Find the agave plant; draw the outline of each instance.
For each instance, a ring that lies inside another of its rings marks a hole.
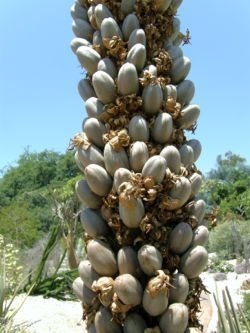
[[[199,275],[207,265],[208,255],[205,246],[208,239],[208,228],[204,225],[205,202],[196,198],[201,185],[202,177],[195,164],[201,152],[201,143],[196,139],[188,139],[189,132],[194,132],[200,112],[199,106],[191,102],[195,91],[194,83],[187,78],[192,62],[184,55],[180,45],[188,42],[190,35],[180,33],[180,21],[176,13],[183,0],[77,0],[71,8],[75,38],[71,41],[71,47],[82,67],[86,70],[87,74],[78,84],[79,93],[85,104],[87,115],[82,124],[82,132],[77,134],[72,140],[75,150],[76,163],[83,172],[84,177],[76,183],[76,193],[82,205],[81,219],[84,229],[87,257],[79,266],[79,277],[74,281],[73,290],[82,303],[88,332],[106,333],[121,332],[153,332],[172,333],[199,332],[202,327],[198,320],[200,294],[204,288]]]

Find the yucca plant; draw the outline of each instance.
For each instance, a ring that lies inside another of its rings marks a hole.
[[[83,120],[82,131],[71,140],[76,149],[75,159],[84,176],[76,185],[76,193],[83,206],[80,217],[84,230],[87,258],[79,264],[79,276],[72,285],[76,295],[82,302],[88,332],[106,333],[121,332],[153,332],[172,333],[199,332],[202,327],[197,317],[200,307],[200,294],[205,289],[199,275],[207,265],[208,255],[204,246],[208,239],[208,229],[203,223],[205,212],[205,202],[196,198],[202,182],[202,176],[195,164],[201,152],[201,143],[196,139],[189,139],[187,135],[195,130],[200,111],[199,106],[191,103],[195,90],[193,82],[186,79],[191,67],[191,62],[184,54],[180,44],[188,44],[191,33],[181,34],[177,10],[183,0],[120,0],[77,0],[71,8],[75,38],[71,42],[72,49],[87,74],[78,84],[79,93],[85,103],[87,118]]]

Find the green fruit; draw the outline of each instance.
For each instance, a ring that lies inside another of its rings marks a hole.
[[[114,63],[109,57],[104,57],[106,58],[101,59],[98,64],[97,68],[99,71],[103,71],[110,75],[114,80],[117,76],[117,71],[116,67]]]
[[[144,166],[142,170],[142,176],[145,177],[153,177],[154,180],[156,184],[160,184],[163,180],[165,176],[167,165],[166,161],[162,156],[156,155],[148,159]]]
[[[101,29],[101,34],[104,46],[105,45],[108,49],[109,47],[109,41],[114,37],[118,38],[123,39],[121,30],[120,30],[119,26],[115,20],[113,18],[109,17],[102,20],[101,26],[100,31]]]
[[[188,295],[189,289],[189,283],[185,275],[181,273],[175,273],[172,278],[171,283],[172,286],[169,291],[169,302],[172,303],[183,303],[185,302]]]
[[[125,320],[123,330],[124,333],[132,333],[130,332],[137,333],[144,333],[144,331],[147,327],[147,325],[145,321],[142,316],[136,313],[129,313]]]
[[[119,274],[130,274],[136,277],[137,277],[139,272],[140,272],[139,265],[139,264],[136,251],[131,247],[130,246],[126,246],[121,248],[118,253],[117,259],[118,263]]]
[[[176,59],[173,63],[170,73],[172,81],[172,83],[177,84],[178,84],[186,78],[191,68],[191,63],[190,59],[185,56],[184,56]]]
[[[90,98],[86,100],[85,105],[86,111],[90,119],[91,118],[97,118],[99,121],[100,117],[104,111],[104,104],[99,101],[98,98],[94,97],[90,97]]]
[[[134,14],[128,14],[125,18],[122,24],[122,31],[124,38],[125,41],[128,41],[131,33],[136,29],[138,29],[140,28],[140,24],[138,19],[136,15]]]
[[[140,44],[135,44],[130,50],[127,55],[127,62],[134,64],[138,72],[141,72],[145,64],[146,60],[146,49],[144,45]]]
[[[143,108],[146,114],[153,115],[160,111],[161,106],[163,101],[163,95],[162,90],[160,84],[150,84],[144,88],[142,93],[143,103]]]
[[[94,270],[89,260],[84,260],[82,261],[81,261],[78,267],[79,274],[85,285],[90,289],[94,281],[99,279],[100,275]]]
[[[176,122],[178,127],[181,129],[189,129],[193,127],[191,126],[194,126],[200,114],[200,109],[198,105],[192,105],[189,105],[183,108],[181,112],[181,118]]]
[[[171,232],[169,238],[169,248],[173,253],[180,254],[184,253],[189,247],[191,245],[193,238],[193,233],[192,229],[189,224],[182,222],[180,222]]]
[[[90,142],[94,143],[95,144],[99,147],[104,147],[103,137],[103,133],[104,135],[106,131],[106,128],[102,122],[95,118],[88,118],[85,122],[84,121],[83,130],[87,136]]]
[[[168,142],[170,139],[172,135],[173,131],[173,122],[172,118],[169,114],[164,112],[164,113],[159,114],[155,120],[152,130],[152,136],[154,140],[158,143],[164,144]]]
[[[112,185],[112,179],[104,168],[96,164],[89,164],[85,169],[85,174],[86,180],[89,186],[94,193],[100,196],[105,196],[110,192]]]
[[[149,245],[144,245],[139,249],[138,254],[138,258],[140,266],[140,267],[145,274],[149,276],[152,276],[156,274],[156,272],[162,268],[162,264],[163,260],[162,256],[160,252],[155,246],[151,245],[147,244]]]
[[[75,38],[73,38],[70,45],[71,45],[71,48],[74,53],[76,53],[77,49],[81,46],[86,46],[91,47],[91,46],[90,42],[85,39],[77,37]]]
[[[117,169],[122,168],[129,169],[129,162],[127,154],[125,150],[126,149],[121,148],[121,149],[117,151],[113,149],[109,142],[105,145],[104,152],[104,159],[105,167],[109,174],[113,177]]]
[[[134,29],[130,35],[128,43],[128,50],[130,50],[133,46],[137,44],[141,44],[146,47],[146,37],[145,33],[143,29]]]
[[[129,135],[130,137],[133,142],[138,141],[148,142],[149,140],[149,129],[147,121],[141,116],[135,116],[130,120],[129,125]]]
[[[177,101],[183,105],[188,105],[192,99],[194,95],[195,91],[195,87],[192,81],[188,80],[183,80],[177,87]]]
[[[96,209],[100,207],[102,203],[102,198],[92,192],[87,183],[86,180],[79,180],[76,184],[75,189],[77,196],[80,202],[90,208]]]
[[[194,247],[189,249],[181,258],[180,266],[180,270],[188,279],[192,279],[198,277],[201,272],[203,271],[207,264],[208,260],[208,254],[206,250],[203,246],[198,245]]]
[[[90,83],[89,79],[83,79],[79,81],[78,87],[78,91],[83,100],[85,101],[90,98],[92,97],[96,97],[96,94],[91,84]]]
[[[173,173],[178,174],[180,170],[181,164],[181,158],[180,154],[178,150],[175,146],[171,145],[167,145],[160,153],[160,157],[161,156],[166,160],[167,164],[167,166]]]
[[[136,68],[133,64],[129,63],[124,63],[121,67],[118,73],[118,79],[117,83],[118,87],[118,91],[120,95],[124,96],[132,94],[137,94],[137,93],[139,89],[139,83],[138,76]]]
[[[95,15],[96,23],[99,29],[101,28],[102,21],[106,18],[113,18],[113,16],[109,9],[104,5],[102,4],[98,4],[95,8]]]
[[[143,203],[141,199],[139,198],[135,198],[132,196],[127,196],[122,193],[121,193],[119,197],[119,214],[122,221],[127,227],[132,228],[137,228],[139,225],[145,213],[145,211]]]
[[[187,306],[181,303],[174,303],[169,306],[168,310],[164,313],[162,315],[159,322],[162,333],[184,333],[186,329],[187,328],[189,315],[188,314],[188,310]]]
[[[129,305],[136,306],[140,304],[142,299],[142,291],[143,293],[142,287],[140,283],[135,277],[130,274],[121,274],[115,279],[114,284],[114,290],[123,304]]]
[[[94,321],[95,325],[96,333],[122,333],[122,329],[113,319],[111,314],[105,307],[101,306],[97,312],[95,316],[95,320]]]
[[[103,71],[97,70],[99,71],[95,72],[92,78],[92,81],[95,92],[99,100],[104,104],[106,104],[114,102],[116,97],[116,87],[113,79],[110,75]]]
[[[129,158],[130,165],[133,171],[137,172],[141,172],[143,168],[144,164],[145,164],[149,157],[149,155],[147,146],[144,142],[140,141],[136,141],[135,143],[131,145],[130,149]]]
[[[83,67],[91,74],[95,73],[97,70],[98,62],[99,62],[101,58],[99,54],[94,50],[91,48],[87,46],[81,46],[77,49],[76,54],[81,65]]]
[[[77,38],[78,37],[79,37],[87,40],[91,42],[93,37],[93,33],[94,31],[90,24],[85,20],[78,18],[74,20],[72,24],[72,29]]]

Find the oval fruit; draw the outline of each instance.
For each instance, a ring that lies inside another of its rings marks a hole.
[[[139,264],[136,251],[131,247],[130,246],[126,246],[121,248],[118,253],[117,260],[118,264],[119,274],[130,274],[136,277],[138,274],[140,270],[139,268]]]
[[[96,118],[99,120],[100,117],[104,111],[104,104],[99,101],[98,98],[94,97],[90,97],[90,98],[86,100],[85,105],[86,111],[89,117],[92,118]]]
[[[186,178],[181,176],[181,177],[178,178],[173,189],[170,191],[169,196],[173,199],[177,199],[176,206],[174,206],[169,210],[174,210],[174,209],[182,207],[187,201],[189,199],[191,192],[191,186],[190,181]]]
[[[83,209],[80,215],[80,219],[83,226],[83,228],[91,238],[96,238],[103,235],[107,234],[109,230],[106,223],[105,222],[102,218],[95,210],[88,208],[84,209]]]
[[[156,272],[162,268],[162,264],[163,260],[162,256],[160,252],[155,246],[151,245],[144,245],[139,249],[138,254],[138,259],[140,266],[140,267],[145,274],[149,276],[153,276]]]
[[[133,64],[129,63],[124,63],[121,67],[118,73],[118,79],[117,83],[119,95],[120,94],[124,96],[137,93],[139,89],[139,83],[138,76],[136,68]]]
[[[90,42],[85,39],[77,37],[75,38],[73,38],[70,45],[73,52],[76,53],[77,49],[81,46],[86,46],[91,47],[91,46]]]
[[[180,147],[179,151],[181,158],[181,162],[186,168],[190,168],[193,164],[194,160],[194,156],[192,147],[186,144],[185,144]]]
[[[184,56],[176,59],[173,63],[170,73],[172,81],[172,83],[177,84],[178,84],[186,78],[191,68],[191,63],[190,59]]]
[[[140,28],[140,24],[138,19],[136,15],[132,13],[126,16],[122,24],[122,31],[124,38],[125,41],[128,41],[129,37],[133,30],[138,29]]]
[[[206,250],[203,246],[198,245],[194,247],[189,249],[181,258],[180,265],[180,270],[188,279],[192,279],[198,277],[201,272],[203,271],[207,264],[208,258],[208,254]]]
[[[114,321],[110,312],[103,306],[102,305],[96,313],[94,322],[95,324],[96,333],[122,333],[122,328]]]
[[[129,305],[136,306],[140,304],[142,299],[142,291],[143,293],[142,287],[140,283],[135,277],[130,274],[122,274],[117,277],[114,282],[114,290],[118,296],[121,301],[125,304]]]
[[[119,214],[122,221],[127,227],[132,228],[137,228],[139,225],[145,213],[145,211],[143,203],[141,199],[142,198],[135,198],[132,196],[127,196],[122,193],[121,193],[119,197]]]
[[[94,270],[89,260],[84,260],[82,261],[81,261],[78,267],[79,274],[85,285],[90,289],[94,281],[99,279],[100,275]]]
[[[159,114],[156,118],[152,129],[152,136],[155,141],[162,144],[167,143],[171,137],[173,132],[173,122],[172,118],[170,114],[164,112],[164,113]]]
[[[92,97],[96,97],[96,94],[91,84],[90,83],[89,79],[83,79],[79,81],[78,86],[78,91],[82,99],[85,101],[90,98]]]
[[[160,156],[162,156],[166,161],[167,162],[167,166],[173,173],[178,174],[180,170],[181,164],[181,159],[180,154],[178,150],[175,146],[171,145],[168,145],[161,151]]]
[[[119,168],[115,171],[114,175],[113,184],[113,186],[117,193],[119,193],[119,188],[122,183],[127,182],[128,182],[131,176],[131,172],[128,169],[124,168]]]
[[[195,93],[195,87],[192,81],[188,80],[183,80],[177,87],[177,101],[183,105],[185,105],[189,104],[193,97]]]
[[[149,129],[147,121],[141,116],[133,116],[129,123],[129,135],[131,139],[133,142],[138,141],[148,142],[149,140]]]
[[[198,105],[192,105],[189,105],[183,108],[181,112],[181,118],[177,120],[177,124],[180,129],[189,129],[193,127],[191,126],[194,126],[200,114],[200,109]]]
[[[102,4],[97,4],[99,5],[95,6],[95,18],[97,26],[100,30],[102,22],[105,18],[113,18],[112,13],[110,11],[106,6]]]
[[[193,232],[191,227],[188,223],[181,222],[180,223],[176,225],[174,229],[171,232],[169,238],[169,247],[171,251],[177,254],[181,254],[185,252],[188,249],[192,242],[193,236]]]
[[[96,209],[100,207],[102,203],[102,198],[92,192],[87,183],[86,180],[80,180],[76,183],[75,188],[75,190],[78,198],[80,202],[90,208]]]
[[[86,180],[91,190],[96,194],[100,196],[105,196],[110,192],[112,185],[112,179],[104,168],[96,164],[89,164],[85,169],[85,174]]]
[[[137,172],[141,172],[143,168],[144,164],[145,164],[149,157],[149,155],[147,146],[144,142],[140,141],[136,141],[135,143],[130,146],[130,150],[129,159],[130,165],[133,171]]]
[[[109,47],[109,43],[112,38],[115,37],[122,39],[122,33],[117,23],[113,18],[109,17],[104,19],[103,20],[101,24],[101,29],[100,27],[103,43],[108,49]]]
[[[201,153],[202,148],[201,144],[198,140],[194,139],[192,139],[186,142],[186,144],[190,146],[191,148],[192,146],[194,157],[194,161],[195,163],[198,159]]]
[[[104,147],[103,137],[103,133],[104,135],[106,131],[106,128],[102,122],[95,118],[88,118],[85,122],[83,128],[83,130],[87,136],[90,142],[92,142],[98,146],[99,147]]]
[[[156,184],[160,184],[163,180],[165,176],[167,165],[166,161],[162,156],[156,155],[148,159],[144,166],[142,170],[142,176],[145,177],[153,177],[154,180]]]
[[[162,333],[184,333],[186,328],[187,328],[188,322],[189,314],[187,306],[181,303],[174,303],[169,306],[168,310],[164,313],[162,315],[159,322]]]
[[[129,162],[127,154],[124,148],[122,148],[118,151],[114,150],[110,144],[111,143],[107,143],[105,146],[104,151],[104,159],[105,167],[109,174],[113,177],[117,169],[122,168],[129,169]]]
[[[144,112],[150,115],[152,115],[156,114],[160,110],[162,103],[163,99],[163,95],[162,90],[160,84],[151,84],[145,87],[144,88],[142,93],[143,105]]]
[[[146,60],[146,49],[144,45],[140,44],[135,44],[130,50],[127,55],[127,62],[134,64],[138,72],[141,72],[145,64]]]
[[[83,67],[91,74],[95,73],[97,70],[97,65],[101,58],[99,54],[93,49],[87,46],[81,46],[77,49],[76,54],[81,65]]]
[[[92,81],[95,92],[99,100],[104,104],[106,104],[114,102],[116,98],[116,89],[115,84],[113,79],[110,75],[103,71],[98,71],[96,72],[95,72],[92,78]]]
[[[207,227],[203,225],[199,225],[194,231],[193,239],[192,242],[191,246],[193,247],[198,245],[202,246],[206,246],[207,243],[209,238],[209,232]]]
[[[146,48],[146,37],[145,33],[143,29],[134,29],[130,35],[128,43],[128,50],[130,50],[133,46],[137,44],[141,44],[145,46]]]
[[[114,80],[117,76],[117,71],[116,67],[114,63],[109,57],[104,57],[106,58],[101,59],[98,63],[97,69],[100,71],[103,71],[110,75]]]
[[[129,313],[124,322],[123,332],[126,333],[132,333],[130,332],[137,333],[144,333],[144,329],[145,331],[147,327],[147,325],[145,321],[142,316],[136,313]]]
[[[91,42],[93,37],[93,33],[94,31],[90,24],[85,20],[78,18],[74,20],[73,19],[72,28],[72,29],[74,33],[76,36],[77,37],[83,38]]]
[[[143,299],[142,304],[145,311],[151,316],[158,316],[160,315],[167,309],[168,305],[168,298],[167,291],[165,290],[159,292],[155,295],[150,295],[150,293],[146,290],[145,290],[143,295]]]
[[[173,275],[173,279],[171,281],[171,285],[174,286],[170,288],[169,293],[169,302],[172,303],[183,303],[185,302],[188,295],[189,289],[189,283],[185,275],[181,273],[176,273]]]

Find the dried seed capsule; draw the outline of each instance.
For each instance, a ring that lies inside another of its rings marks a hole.
[[[163,144],[168,142],[172,135],[173,129],[173,122],[172,118],[169,114],[164,112],[164,113],[159,114],[155,120],[155,122],[152,129],[152,136],[154,140],[158,143],[159,143]]]
[[[186,144],[183,144],[179,150],[179,151],[181,158],[181,162],[186,168],[190,168],[193,164],[194,160],[194,155],[192,147]]]
[[[121,248],[118,253],[117,260],[118,264],[119,274],[130,274],[136,277],[140,273],[139,264],[136,251],[131,247],[130,246],[126,246],[126,247]]]
[[[202,183],[202,177],[201,175],[197,173],[193,173],[189,178],[191,185],[191,197],[195,196],[199,191],[201,187]]]
[[[176,86],[169,84],[167,85],[163,87],[162,86],[163,98],[165,102],[169,97],[172,97],[175,101],[177,97],[177,93]]]
[[[101,29],[100,27],[103,43],[108,49],[109,47],[109,43],[112,38],[115,37],[122,39],[122,33],[117,23],[113,18],[109,17],[104,19],[103,20],[101,24]]]
[[[119,193],[119,188],[122,183],[127,182],[128,182],[131,176],[131,172],[127,169],[123,168],[118,168],[115,172],[114,174],[113,185],[117,193]]]
[[[151,84],[145,87],[144,88],[142,93],[143,103],[143,108],[145,112],[146,113],[152,115],[156,114],[160,110],[163,99],[163,95],[162,90],[160,84],[156,83],[158,84]]]
[[[108,8],[104,5],[102,4],[98,4],[95,8],[95,17],[97,26],[100,30],[102,22],[105,18],[113,18],[112,14]]]
[[[73,39],[72,38],[71,45],[70,43],[71,47],[71,48],[74,53],[76,53],[77,49],[82,46],[86,46],[91,47],[91,46],[90,42],[85,39],[77,37]]]
[[[139,198],[135,198],[132,196],[122,192],[119,196],[119,214],[122,221],[127,227],[132,228],[137,228],[139,225],[145,213],[145,211],[143,203],[141,199]]]
[[[153,65],[147,65],[142,71],[142,77],[146,72],[148,73],[155,77],[157,77],[157,67]]]
[[[92,286],[92,290],[98,294],[98,297],[101,303],[107,308],[111,305],[114,292],[114,287],[113,289],[114,281],[111,277],[100,277],[98,280],[93,282]]]
[[[73,288],[73,291],[78,299],[82,301],[85,305],[93,305],[97,296],[93,291],[86,286],[80,277],[79,277],[74,280],[72,288]]]
[[[102,122],[95,118],[88,118],[84,123],[83,130],[86,134],[90,142],[92,142],[98,146],[99,147],[104,147],[103,136],[103,135],[106,131],[106,128]]]
[[[128,14],[134,11],[134,7],[136,3],[136,0],[122,0],[121,3],[121,10],[124,14]]]
[[[96,97],[96,94],[91,84],[90,83],[89,79],[83,79],[79,81],[78,87],[78,91],[82,99],[85,101],[91,97]]]
[[[126,333],[132,333],[130,332],[137,333],[144,333],[144,331],[147,327],[147,325],[143,317],[136,313],[130,313],[126,318],[124,322],[123,332]]]
[[[122,24],[122,31],[124,38],[125,41],[128,41],[129,37],[133,30],[138,29],[140,28],[140,24],[138,19],[136,15],[134,14],[128,14],[124,20]]]
[[[201,225],[194,229],[194,233],[192,242],[191,247],[197,246],[198,245],[202,246],[206,246],[207,243],[209,238],[209,232],[207,227],[203,225]]]
[[[118,90],[119,94],[120,94],[124,96],[132,94],[137,94],[137,93],[139,89],[139,85],[138,76],[136,68],[133,64],[129,63],[124,63],[121,67],[118,73],[118,82],[117,80]]]
[[[143,117],[139,116],[135,116],[130,120],[129,125],[129,135],[131,139],[133,142],[138,141],[148,142],[149,138],[149,129],[147,121]]]
[[[102,198],[92,192],[87,183],[86,180],[79,180],[76,184],[75,188],[77,196],[81,203],[85,205],[90,208],[96,209],[100,207],[102,203]]]
[[[73,19],[81,19],[87,21],[88,19],[87,10],[78,3],[77,2],[73,4],[70,9],[71,15]]]
[[[171,145],[167,145],[161,152],[160,155],[161,156],[166,159],[167,165],[167,166],[173,173],[178,174],[180,170],[181,164],[181,159],[180,154],[178,150],[175,146]]]
[[[197,219],[198,223],[201,223],[204,217],[205,213],[206,204],[204,200],[199,200],[195,201],[189,202],[191,203],[187,205],[187,210],[189,214],[189,215],[193,216]]]
[[[174,41],[178,36],[180,32],[180,20],[176,17],[174,17],[173,22],[173,30],[171,36],[169,38],[170,41]]]
[[[142,170],[142,176],[145,177],[153,177],[154,180],[156,184],[160,184],[163,180],[164,179],[167,166],[166,160],[161,156],[157,155],[155,155],[148,159],[144,166]]]
[[[81,65],[83,67],[91,74],[95,73],[97,70],[97,65],[101,58],[100,55],[96,51],[91,48],[87,46],[81,46],[77,49],[76,54]]]
[[[117,151],[113,149],[110,143],[105,144],[104,153],[104,161],[106,169],[111,176],[114,176],[116,170],[120,168],[124,168],[129,169],[129,161],[125,149],[121,148],[121,149]]]
[[[95,316],[95,322],[94,320],[96,331],[98,333],[122,333],[122,329],[113,319],[111,314],[105,307],[101,306],[97,312]]]
[[[100,240],[94,239],[95,240],[90,240],[87,245],[87,252],[88,258],[93,267],[95,271],[101,275],[106,276],[112,276],[116,274],[118,269],[116,259],[114,254],[112,250],[109,246],[109,245]]]
[[[112,184],[112,179],[104,168],[96,164],[89,164],[85,169],[85,176],[88,184],[92,191],[96,194],[100,196],[106,196],[109,192],[111,190]]]
[[[189,314],[187,306],[181,303],[174,303],[169,306],[168,310],[164,313],[162,315],[159,322],[162,333],[184,333],[187,327],[188,323]]]
[[[130,35],[128,43],[128,50],[130,50],[133,46],[137,44],[141,44],[146,47],[146,37],[145,33],[143,29],[134,29]]]
[[[74,33],[76,36],[77,37],[83,38],[91,42],[93,37],[93,33],[94,31],[90,24],[85,20],[77,18],[78,19],[73,20],[72,27],[72,29]]]
[[[141,172],[144,165],[145,164],[149,157],[149,155],[147,146],[144,142],[140,141],[136,141],[132,146],[131,144],[129,158],[130,165],[133,171],[137,172]]]
[[[104,110],[104,104],[99,101],[96,97],[92,97],[88,99],[87,99],[85,103],[86,112],[90,118],[96,118],[99,120]]]
[[[208,258],[208,254],[206,250],[203,246],[198,245],[194,247],[189,249],[181,258],[180,265],[180,270],[188,279],[192,279],[198,277],[201,272],[203,271],[207,264]]]
[[[101,217],[95,210],[88,208],[84,209],[83,209],[80,215],[80,219],[83,226],[83,229],[87,232],[90,237],[95,238],[107,234],[109,230],[106,223],[105,222]]]
[[[182,207],[187,201],[189,199],[191,192],[191,186],[190,182],[187,178],[183,177],[181,177],[176,180],[176,182],[174,188],[170,191],[169,195],[173,200],[174,198],[174,202],[173,206],[168,208],[170,210],[174,210],[174,209]]]
[[[109,57],[104,57],[106,58],[101,59],[98,64],[97,68],[98,70],[106,72],[108,74],[114,79],[117,77],[117,71],[116,67],[114,63]]]
[[[142,299],[142,294],[143,292],[142,287],[140,283],[135,277],[130,274],[122,274],[117,277],[114,282],[114,290],[119,298],[124,304],[129,305],[136,306],[140,304]]]
[[[144,45],[140,44],[135,44],[130,50],[127,55],[127,62],[134,64],[138,72],[141,72],[145,64],[146,60],[146,49]]]
[[[179,128],[182,129],[189,129],[193,127],[191,126],[194,126],[200,114],[200,109],[198,105],[189,105],[185,107],[184,107],[181,112],[181,118],[176,122]]]
[[[191,148],[192,146],[194,157],[194,161],[195,163],[198,159],[201,153],[202,148],[200,142],[198,140],[194,139],[190,140],[185,143],[190,146]]]
[[[114,102],[116,97],[116,89],[114,81],[110,75],[103,71],[99,71],[95,72],[92,78],[92,81],[95,92],[98,98],[102,103],[106,104]]]
[[[138,254],[138,258],[140,266],[144,273],[149,276],[153,276],[156,272],[162,268],[162,260],[163,262],[162,256],[160,252],[155,246],[151,245],[144,245],[139,249]]]
[[[177,254],[181,254],[185,252],[188,249],[192,242],[193,236],[193,232],[191,226],[186,223],[182,222],[178,224],[177,224],[175,228],[171,231],[169,238],[169,247],[171,251]]]
[[[94,270],[89,260],[84,260],[82,261],[81,261],[78,267],[79,274],[85,285],[86,285],[90,290],[94,281],[99,279],[100,275]]]
[[[191,63],[190,59],[184,56],[176,59],[173,63],[170,73],[172,79],[172,83],[177,84],[178,84],[186,78],[189,72],[191,67]]]
[[[185,275],[180,273],[177,273],[173,275],[173,280],[171,280],[171,285],[173,286],[169,291],[169,302],[172,303],[184,303],[187,297],[189,290],[189,283]]]
[[[177,101],[183,105],[185,105],[189,104],[193,97],[195,92],[195,87],[192,81],[188,80],[183,80],[177,87]]]

